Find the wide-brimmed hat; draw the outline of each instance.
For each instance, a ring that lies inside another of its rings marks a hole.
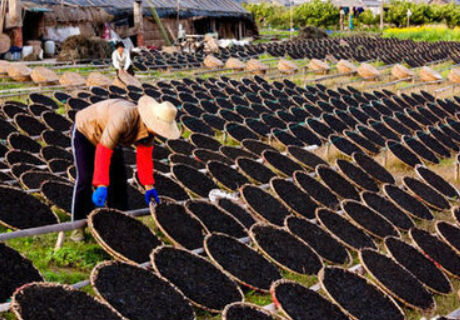
[[[160,136],[170,139],[178,139],[181,133],[175,120],[177,113],[176,107],[169,102],[158,103],[156,100],[148,96],[142,96],[138,103],[138,108],[141,119],[147,127],[149,129]]]

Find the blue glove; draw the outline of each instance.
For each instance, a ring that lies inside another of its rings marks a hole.
[[[153,188],[151,189],[146,191],[145,194],[145,200],[148,206],[150,203],[152,199],[153,198],[157,204],[160,204],[160,200],[157,192],[155,188]]]
[[[107,187],[101,186],[100,186],[93,192],[92,199],[93,203],[98,207],[103,207],[105,204],[107,197]]]

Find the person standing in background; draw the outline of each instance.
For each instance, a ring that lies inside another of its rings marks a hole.
[[[124,43],[120,41],[116,45],[116,50],[113,52],[112,57],[112,61],[114,66],[117,71],[117,75],[118,75],[122,72],[126,72],[130,74],[130,75],[134,75],[134,71],[132,67],[132,62],[131,60],[129,51],[125,49]]]

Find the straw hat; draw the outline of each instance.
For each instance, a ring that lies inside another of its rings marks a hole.
[[[363,63],[358,67],[357,71],[360,76],[366,79],[374,79],[380,76],[380,72],[378,69],[371,65],[367,63]]]
[[[175,120],[177,113],[177,109],[169,102],[158,103],[156,100],[148,96],[143,96],[138,103],[138,108],[140,116],[147,128],[159,135],[168,139],[178,139],[181,133]]]

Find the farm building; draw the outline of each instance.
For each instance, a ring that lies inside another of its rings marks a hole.
[[[80,34],[90,37],[101,35],[107,22],[121,37],[130,36],[136,45],[157,46],[165,44],[160,28],[155,22],[151,10],[151,5],[155,8],[170,38],[174,40],[178,33],[178,18],[187,34],[204,34],[210,32],[217,32],[220,38],[234,38],[238,39],[255,34],[257,29],[251,16],[243,7],[232,0],[158,0],[139,2],[132,0],[29,0],[25,1],[17,0],[8,0],[9,8],[5,24],[6,32],[11,36],[13,45],[20,46],[30,40],[36,40],[42,37],[58,41],[69,35]],[[144,19],[140,19],[142,13]]]

